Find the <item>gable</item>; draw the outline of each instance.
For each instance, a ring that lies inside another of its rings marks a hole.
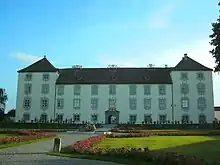
[[[46,57],[45,57],[40,60],[30,65],[25,68],[22,69],[18,71],[18,73],[27,72],[56,72],[57,70],[57,68],[56,68],[48,61]]]
[[[186,55],[188,54],[185,54],[181,61],[172,69],[175,71],[211,71],[213,70],[199,63],[191,58]]]

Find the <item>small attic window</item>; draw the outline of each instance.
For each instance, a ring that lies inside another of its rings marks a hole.
[[[116,80],[117,78],[117,76],[116,75],[112,75],[111,78],[111,80]]]
[[[78,80],[78,81],[83,79],[83,76],[76,76],[76,80]]]
[[[26,74],[25,77],[25,81],[32,81],[32,74]]]
[[[49,79],[49,74],[43,74],[43,81],[48,81]]]
[[[149,77],[147,76],[143,76],[144,81],[145,80],[149,80]]]

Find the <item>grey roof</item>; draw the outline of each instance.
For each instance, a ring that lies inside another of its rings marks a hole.
[[[213,70],[201,64],[189,57],[185,54],[181,61],[175,66],[173,70],[176,71],[211,71]]]
[[[206,67],[192,59],[185,54],[182,60],[174,67],[169,67],[160,68],[156,67],[150,68],[120,68],[122,67],[116,68],[75,68],[57,69],[48,61],[46,57],[21,70],[17,71],[20,72],[54,72],[59,71],[59,76],[55,84],[172,84],[172,80],[170,74],[171,71],[212,71],[212,69]]]
[[[220,111],[220,106],[215,106],[214,109],[214,111]]]
[[[75,68],[69,68],[65,69],[61,69],[59,70],[60,74],[57,80],[56,84],[172,84],[170,73],[171,68],[117,68],[116,70],[112,70],[108,68],[83,68],[79,69]]]
[[[57,68],[56,68],[50,63],[46,57],[43,58],[36,62],[30,65],[25,68],[18,71],[18,73],[25,72],[56,72],[57,70]]]

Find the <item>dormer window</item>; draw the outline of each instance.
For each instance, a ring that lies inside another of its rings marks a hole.
[[[145,80],[149,80],[149,77],[145,76],[143,76],[144,81]]]
[[[77,65],[76,67],[75,65],[75,70],[74,75],[76,79],[77,81],[78,79],[78,81],[83,79],[83,77],[80,72],[81,68],[81,67]]]
[[[116,80],[118,78],[115,76],[111,76],[111,80]]]
[[[78,80],[78,81],[83,79],[83,77],[81,76],[76,76],[76,80]]]
[[[112,71],[111,76],[111,80],[116,80],[117,79],[116,72],[114,71]]]

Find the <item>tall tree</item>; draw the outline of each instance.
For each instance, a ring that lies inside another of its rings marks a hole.
[[[215,63],[216,65],[214,69],[215,72],[219,72],[220,70],[220,15],[218,19],[217,19],[215,23],[212,23],[212,29],[213,33],[209,36],[211,39],[211,40],[210,44],[214,47],[210,52],[215,60]],[[218,6],[220,6],[220,2],[219,1]]]
[[[3,111],[4,112],[7,100],[8,100],[8,97],[5,90],[6,89],[0,88],[0,111]]]

